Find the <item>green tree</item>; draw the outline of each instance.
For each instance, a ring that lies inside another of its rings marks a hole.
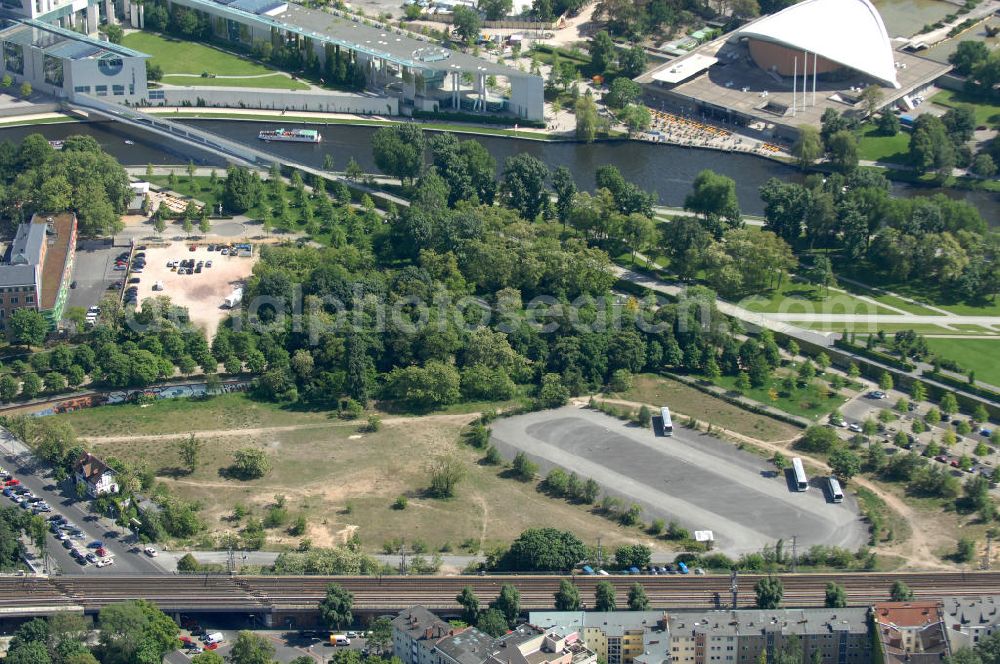
[[[263,477],[270,469],[270,462],[265,454],[262,450],[254,448],[244,448],[234,452],[234,463],[231,467],[231,470],[235,476],[241,479],[257,479]]]
[[[972,561],[975,557],[976,549],[975,541],[969,538],[963,538],[965,537],[959,539],[954,557],[957,562],[964,563]]]
[[[545,164],[530,154],[523,152],[505,159],[501,185],[503,198],[508,207],[518,211],[525,219],[534,220],[545,207],[548,197],[546,183],[549,177],[549,171]]]
[[[353,622],[352,608],[353,604],[353,595],[343,587],[335,583],[331,583],[327,586],[326,595],[319,605],[320,616],[324,624],[331,629],[338,629],[350,626]]]
[[[433,497],[445,499],[454,497],[458,484],[465,478],[465,467],[461,460],[454,456],[444,455],[433,462],[430,467],[430,485],[429,492]]]
[[[647,106],[639,104],[630,104],[620,111],[618,115],[620,121],[625,124],[629,131],[633,133],[644,131],[650,127],[652,122],[652,116]]]
[[[526,530],[516,538],[498,564],[501,570],[526,572],[535,571],[569,571],[587,557],[586,547],[573,533],[552,528],[535,528]]]
[[[272,664],[275,648],[266,637],[245,630],[239,632],[227,657],[232,664]]]
[[[203,442],[192,433],[186,439],[182,439],[178,444],[178,452],[182,462],[189,473],[193,473],[196,469],[199,463],[200,455],[203,448]]]
[[[592,39],[589,46],[592,67],[595,72],[601,74],[605,73],[609,67],[616,59],[615,55],[616,51],[614,44],[610,36],[606,30],[601,30]]]
[[[595,587],[595,600],[594,611],[616,611],[616,591],[614,585],[607,581],[599,581]]]
[[[947,392],[942,397],[939,403],[939,409],[942,414],[946,416],[950,416],[958,412],[958,403],[955,394],[951,392]]]
[[[628,593],[628,604],[629,610],[636,611],[645,611],[650,609],[650,601],[641,583],[636,582],[632,584]]]
[[[890,589],[890,597],[891,601],[900,602],[912,601],[914,598],[913,592],[905,582],[901,580],[895,580]]]
[[[243,213],[260,204],[263,198],[263,186],[257,173],[243,167],[231,166],[227,171],[227,176],[225,180],[222,200],[225,208],[231,212],[238,213]]]
[[[605,101],[608,107],[614,109],[621,109],[636,102],[641,96],[642,92],[641,86],[633,81],[629,78],[622,76],[614,79],[609,87],[609,91],[605,97]]]
[[[861,469],[861,460],[857,453],[845,448],[836,448],[830,455],[829,460],[830,466],[834,474],[842,480],[846,482],[859,473]]]
[[[824,605],[828,608],[842,608],[847,606],[847,597],[844,587],[834,582],[826,584]]]
[[[7,328],[12,343],[24,346],[40,346],[44,341],[49,329],[48,325],[41,313],[33,309],[21,308],[15,310],[8,319]]]
[[[462,615],[462,621],[470,625],[475,625],[479,614],[479,600],[470,586],[465,586],[460,593],[456,596],[456,600],[463,610]]]
[[[755,585],[756,603],[757,608],[762,609],[777,609],[782,601],[783,595],[783,585],[779,577],[767,576],[759,580]]]
[[[481,21],[478,12],[470,7],[459,5],[454,8],[452,16],[453,18],[452,23],[456,32],[462,39],[467,44],[471,45],[479,36],[481,28]]]
[[[392,621],[388,617],[382,616],[373,621],[369,627],[369,633],[366,639],[366,646],[375,654],[379,655],[392,649]],[[475,617],[473,615],[473,622],[468,623],[473,625]]]
[[[574,112],[576,124],[576,137],[584,142],[589,143],[594,141],[601,126],[601,120],[595,103],[593,98],[587,95],[583,95],[576,99],[574,106]]]
[[[384,173],[412,183],[423,172],[425,144],[423,133],[418,125],[405,123],[379,129],[371,138],[374,159],[377,167]]]
[[[508,623],[502,612],[497,609],[491,608],[481,613],[476,625],[478,629],[493,637],[500,637],[508,631],[509,627]]]
[[[830,138],[828,142],[828,147],[830,154],[830,164],[838,171],[842,173],[849,173],[855,170],[858,165],[857,139],[854,133],[846,130],[834,133]]]
[[[30,399],[37,397],[41,392],[43,385],[42,381],[38,375],[34,372],[25,374],[22,377],[21,390],[21,395],[23,398]]]
[[[880,389],[884,391],[890,391],[893,387],[893,380],[891,375],[888,371],[883,371],[880,377],[879,383]]]
[[[502,613],[508,624],[514,624],[520,613],[520,594],[515,585],[509,584],[503,584],[497,597],[490,605],[490,608],[497,609]]]
[[[619,65],[622,73],[629,78],[634,78],[642,74],[646,67],[647,63],[647,57],[646,52],[641,44],[637,44],[622,52],[619,58]]]
[[[538,465],[533,462],[522,452],[518,452],[513,461],[511,469],[513,477],[521,481],[529,481],[533,480],[538,469]]]
[[[792,155],[798,160],[800,167],[804,170],[813,164],[823,153],[823,147],[819,131],[814,127],[806,125],[802,125],[798,127],[799,132],[798,137],[792,147]]]
[[[702,215],[710,232],[720,239],[726,228],[735,228],[742,225],[741,214],[736,194],[735,180],[707,169],[698,173],[693,183],[693,191],[685,197],[684,208]]]
[[[577,586],[567,579],[561,579],[558,591],[554,594],[556,611],[576,611],[580,610],[581,604],[579,589]]]
[[[205,651],[194,656],[191,660],[192,664],[224,664],[225,660],[219,654],[214,651]]]
[[[478,9],[483,12],[488,20],[499,20],[504,18],[512,11],[513,5],[513,0],[478,0]]]

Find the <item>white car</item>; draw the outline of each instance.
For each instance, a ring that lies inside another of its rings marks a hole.
[[[861,433],[863,430],[862,426],[855,422],[853,422],[848,425],[849,429],[853,432]]]
[[[144,552],[147,556],[151,557],[155,557],[159,554],[158,553],[155,548],[151,546],[148,546],[144,548]]]
[[[107,557],[97,561],[96,566],[100,568],[112,565],[114,564],[114,558]]]

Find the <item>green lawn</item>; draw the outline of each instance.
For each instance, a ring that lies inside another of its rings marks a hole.
[[[66,116],[50,117],[28,119],[24,119],[0,122],[0,127],[51,124],[72,123],[81,121],[77,118]]]
[[[169,85],[186,86],[218,87],[263,88],[268,89],[309,90],[308,85],[300,81],[291,79],[280,73],[276,72],[270,75],[240,78],[216,78],[196,76],[178,75],[165,76],[162,82]]]
[[[829,331],[838,332],[849,331],[863,334],[881,331],[888,333],[893,333],[904,330],[912,330],[918,333],[926,335],[982,334],[982,332],[966,332],[960,329],[952,329],[930,324],[884,323],[854,322],[796,321],[788,321],[788,323],[800,328],[821,331]]]
[[[1000,105],[979,100],[963,93],[947,90],[943,90],[931,98],[932,102],[938,105],[951,108],[962,105],[972,106],[975,111],[977,125],[985,125],[1000,126]]]
[[[927,339],[928,346],[932,352],[957,362],[964,368],[975,370],[977,379],[1000,387],[1000,339],[933,339]]]
[[[909,159],[908,151],[909,147],[909,134],[901,131],[894,136],[885,136],[879,134],[876,126],[872,124],[865,124],[858,135],[858,157],[863,160],[880,161],[893,163],[906,164]]]
[[[207,73],[219,76],[234,76],[245,77],[278,74],[276,70],[201,43],[186,41],[148,32],[136,32],[125,35],[122,45],[152,55],[152,63],[160,66],[165,74],[183,74],[191,77],[177,80],[165,77],[164,82],[182,85],[223,85],[219,80],[203,79],[200,74]],[[283,77],[283,85],[277,85],[279,76],[273,76],[274,82],[265,84],[260,81],[271,81],[271,77],[264,79],[226,79],[225,85],[236,87],[267,87],[300,90],[309,89],[304,83]]]
[[[891,314],[898,313],[891,310],[854,297],[849,294],[837,291],[826,292],[823,287],[797,280],[786,279],[781,287],[741,300],[740,304],[750,311],[766,313],[808,313],[869,315],[874,314]]]

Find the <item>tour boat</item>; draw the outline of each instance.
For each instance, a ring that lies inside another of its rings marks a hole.
[[[302,142],[317,143],[321,142],[322,138],[321,134],[316,130],[308,129],[288,129],[280,128],[273,130],[263,130],[259,132],[259,139],[268,142],[272,141],[287,142]]]

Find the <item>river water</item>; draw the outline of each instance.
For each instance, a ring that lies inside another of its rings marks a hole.
[[[792,181],[801,178],[798,169],[758,157],[667,145],[625,141],[606,143],[549,143],[519,139],[480,136],[476,138],[494,155],[501,167],[506,157],[523,152],[532,154],[552,167],[565,166],[570,169],[581,189],[593,189],[595,169],[606,164],[617,166],[625,178],[646,190],[656,192],[662,205],[681,206],[698,171],[709,168],[733,178],[736,182],[738,199],[745,214],[763,214],[763,204],[758,195],[758,188],[771,176]],[[152,164],[186,164],[191,158],[199,165],[224,166],[224,159],[133,128],[109,122],[94,123],[46,125],[0,129],[0,140],[17,141],[31,133],[41,133],[51,140],[62,139],[73,134],[90,134],[111,154],[124,164],[134,166]],[[260,129],[277,127],[279,122],[200,120],[195,121],[200,128],[320,169],[327,154],[332,155],[336,170],[342,170],[352,155],[366,171],[377,172],[371,153],[370,139],[376,128],[362,126],[330,125],[322,128],[322,144],[280,143],[262,144],[257,138]],[[947,190],[949,196],[964,199],[975,205],[991,225],[1000,225],[1000,194]],[[932,194],[937,190],[894,184],[894,194],[903,197]]]

